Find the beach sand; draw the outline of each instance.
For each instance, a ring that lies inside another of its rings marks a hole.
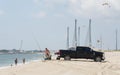
[[[41,61],[31,62],[27,64],[20,65],[7,68],[3,69],[0,69],[0,75],[120,75],[120,52],[105,52],[105,54],[106,60],[103,62],[94,62],[93,60],[79,59],[80,60],[72,59],[71,61],[57,60],[54,59],[50,61]]]

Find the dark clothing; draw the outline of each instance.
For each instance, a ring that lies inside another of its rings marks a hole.
[[[18,61],[16,57],[15,61],[15,65],[17,65]]]
[[[25,57],[23,60],[23,64],[25,64]]]

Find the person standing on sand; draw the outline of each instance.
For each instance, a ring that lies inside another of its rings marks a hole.
[[[15,61],[15,65],[17,65],[18,61],[16,57]]]
[[[25,58],[23,58],[23,64],[25,64]]]

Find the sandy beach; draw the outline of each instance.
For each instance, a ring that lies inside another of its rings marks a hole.
[[[57,60],[53,59],[50,61],[41,61],[31,62],[27,64],[20,65],[7,68],[3,69],[0,69],[0,75],[120,75],[120,52],[105,52],[105,54],[106,60],[103,62],[94,62],[93,60],[79,59],[80,60],[72,59],[71,61]]]

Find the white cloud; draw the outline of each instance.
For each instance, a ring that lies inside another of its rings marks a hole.
[[[51,8],[53,13],[53,11],[55,11],[54,13],[56,14],[60,12],[57,12],[56,13],[56,9],[59,9],[61,6],[63,10],[61,12],[63,12],[63,15],[69,14],[74,16],[83,17],[91,17],[95,18],[93,17],[97,18],[104,17],[102,18],[107,17],[111,17],[118,16],[120,12],[120,0],[35,0],[33,1],[37,4],[41,4],[44,9],[48,11],[46,12],[50,12]],[[47,14],[39,13],[38,17],[39,16],[41,16],[41,14],[45,16]],[[105,6],[101,5],[104,3],[108,3],[110,5],[103,5]],[[59,14],[57,15],[55,16],[62,16]],[[64,6],[65,5],[64,9],[62,6]]]
[[[45,18],[47,16],[46,12],[42,11],[38,12],[40,13],[35,13],[34,12],[33,17],[38,18]]]
[[[120,0],[110,0],[111,6],[116,10],[120,11]]]
[[[69,3],[68,12],[76,16],[89,17],[107,17],[110,16],[108,17],[114,16],[119,14],[115,14],[115,12],[120,12],[120,3],[119,5],[120,1],[120,0],[108,0],[110,1],[102,0],[69,0]],[[109,5],[105,5],[103,6],[102,4],[107,2]]]
[[[2,10],[0,10],[0,15],[4,15],[6,13]]]

